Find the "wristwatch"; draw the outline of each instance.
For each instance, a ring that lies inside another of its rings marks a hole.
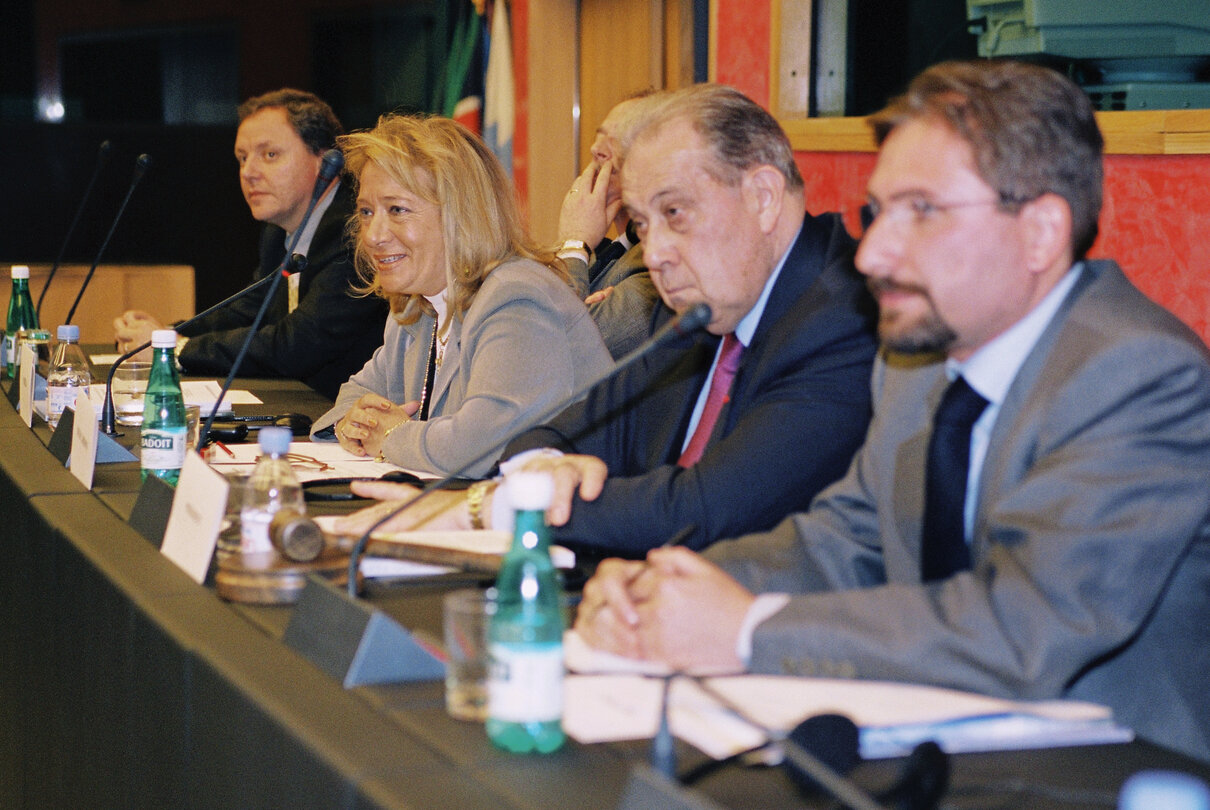
[[[581,251],[585,254],[587,263],[591,263],[593,252],[592,248],[585,242],[581,240],[569,239],[563,242],[557,251],[557,255],[562,256],[565,252]]]

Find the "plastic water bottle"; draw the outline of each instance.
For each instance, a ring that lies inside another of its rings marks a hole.
[[[7,376],[11,379],[16,377],[16,348],[18,332],[24,329],[35,329],[39,326],[36,312],[29,291],[30,267],[23,265],[13,265],[11,269],[12,288],[3,340],[3,363],[6,369]]]
[[[258,442],[261,453],[245,485],[244,498],[240,514],[241,534],[241,551],[245,553],[271,551],[273,547],[269,533],[270,524],[277,510],[287,508],[299,514],[305,514],[305,504],[302,487],[287,458],[292,432],[286,427],[264,427],[259,430]]]
[[[91,374],[88,361],[79,343],[79,325],[65,324],[58,327],[56,335],[59,342],[55,348],[47,378],[47,422],[52,430],[57,428],[61,415],[66,407],[73,407],[79,389],[91,385]]]
[[[153,358],[144,401],[143,421],[141,428],[141,464],[143,481],[151,473],[174,485],[178,482],[187,447],[187,426],[185,409],[174,355],[177,335],[174,330],[153,330],[152,337]]]
[[[563,695],[563,643],[562,589],[549,552],[549,533],[544,514],[552,499],[553,483],[549,475],[540,473],[514,473],[508,477],[509,496],[517,511],[513,544],[503,560],[497,582],[496,608],[489,625],[488,715],[485,726],[490,740],[499,748],[516,753],[550,753],[564,745],[564,733],[561,726]]]
[[[1210,787],[1204,782],[1191,775],[1179,772],[1154,770],[1135,773],[1124,783],[1119,796],[1118,810],[1208,810],[1210,806]]]

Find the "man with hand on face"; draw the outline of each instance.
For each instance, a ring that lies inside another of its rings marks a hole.
[[[351,195],[338,180],[324,192],[305,227],[302,221],[316,184],[324,154],[344,130],[328,105],[310,92],[284,89],[249,99],[240,106],[235,148],[241,188],[254,219],[265,223],[260,246],[260,260],[253,282],[279,269],[293,233],[303,227],[293,252],[307,257],[305,268],[278,282],[275,296],[241,366],[242,376],[289,377],[301,380],[328,397],[334,397],[341,384],[366,361],[381,342],[386,313],[384,301],[354,294],[351,287],[358,282],[344,228],[352,211]],[[268,287],[229,304],[180,332],[177,357],[185,373],[226,375],[246,337]],[[152,331],[163,327],[151,314],[133,309],[114,320],[117,348],[124,352],[149,340]]]
[[[643,98],[650,97],[648,92],[625,100],[612,108],[598,129],[591,148],[592,160],[566,194],[561,210],[559,231],[561,244],[557,255],[564,260],[578,293],[585,301],[613,357],[618,359],[641,344],[646,337],[653,309],[659,304],[659,297],[643,261],[642,248],[621,198],[622,144],[628,140]],[[618,235],[616,240],[606,239],[611,224]]]
[[[637,102],[644,106],[623,166],[623,200],[642,238],[644,258],[666,307],[659,307],[649,329],[652,334],[678,313],[704,301],[714,313],[705,331],[679,336],[651,353],[552,421],[509,446],[505,458],[527,448],[552,447],[564,452],[505,463],[550,470],[556,478],[556,496],[549,513],[556,541],[584,550],[638,555],[676,535],[689,547],[700,548],[720,538],[773,525],[786,514],[806,507],[813,495],[842,474],[859,443],[869,419],[869,373],[875,350],[872,303],[852,265],[853,242],[837,215],[806,216],[803,184],[785,135],[769,113],[732,88],[702,85]],[[463,493],[445,493],[443,525],[509,527],[512,519],[495,481],[483,481]],[[411,491],[398,484],[357,484],[356,492],[382,498],[405,498]],[[346,520],[343,530],[364,529],[393,503],[370,508]],[[417,521],[405,511],[387,527],[406,528]]]
[[[702,668],[921,682],[1016,699],[1074,698],[1110,705],[1117,720],[1150,739],[1204,759],[1210,757],[1210,539],[1210,362],[1199,338],[1133,287],[1113,261],[1084,259],[1095,238],[1102,194],[1101,137],[1088,99],[1076,84],[1046,68],[1005,61],[943,64],[929,69],[871,122],[882,151],[867,187],[872,218],[856,257],[879,303],[883,353],[874,371],[875,415],[865,442],[845,478],[821,493],[807,513],[791,517],[773,531],[717,544],[700,556],[685,549],[654,550],[644,562],[605,561],[586,587],[576,626],[591,644],[623,655],[662,660],[679,669]]]

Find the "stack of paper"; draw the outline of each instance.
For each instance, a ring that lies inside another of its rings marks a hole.
[[[668,715],[673,734],[718,760],[769,742],[767,729],[782,737],[807,717],[823,714],[843,714],[858,724],[861,756],[868,759],[904,756],[920,741],[933,740],[950,753],[1129,742],[1133,732],[1115,723],[1108,707],[1077,701],[1013,701],[936,687],[888,682],[748,675],[703,678],[667,674],[667,668],[604,654],[587,647],[572,630],[564,641],[569,670],[584,673],[566,678],[564,726],[568,734],[584,743],[653,737],[656,730],[665,677],[674,677],[669,696]]]

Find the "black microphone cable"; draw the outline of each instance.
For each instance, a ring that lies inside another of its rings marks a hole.
[[[64,322],[70,324],[77,308],[100,262],[102,257],[136,187],[153,162],[151,157],[145,153],[138,156],[135,169],[131,183],[97,255],[85,278]]]
[[[40,323],[42,306],[47,292],[62,262],[67,248],[89,199],[95,183],[107,161],[111,148],[110,140],[104,140],[99,144],[97,159],[93,173],[90,179],[62,244],[57,258],[52,266],[38,299],[36,307],[36,313]]]

